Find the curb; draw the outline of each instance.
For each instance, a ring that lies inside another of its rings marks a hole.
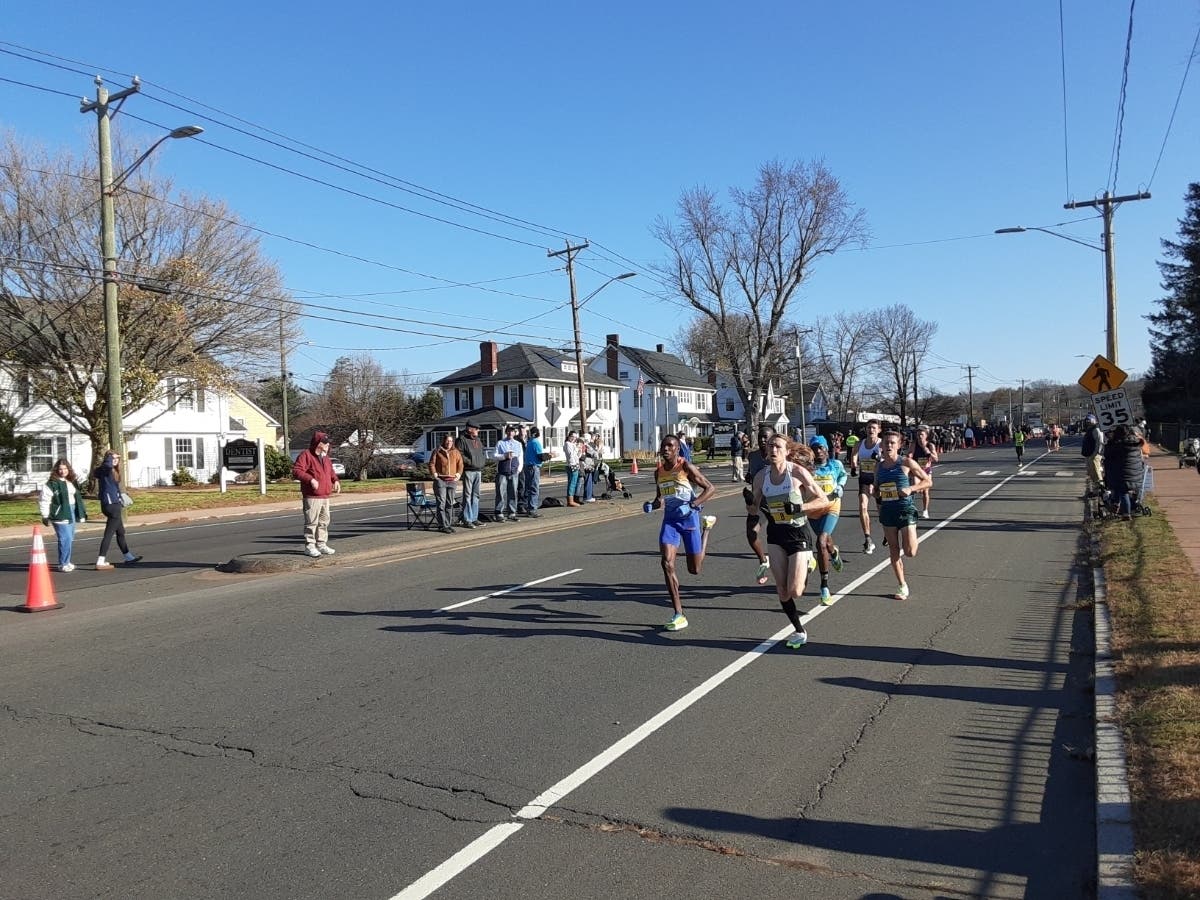
[[[1136,900],[1138,895],[1133,874],[1135,847],[1125,741],[1116,709],[1116,678],[1111,649],[1111,613],[1106,597],[1106,585],[1103,567],[1093,567],[1094,657],[1094,722],[1096,803],[1097,900]],[[1092,536],[1093,560],[1098,558],[1097,538]]]

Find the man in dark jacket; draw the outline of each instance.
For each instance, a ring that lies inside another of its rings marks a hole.
[[[340,482],[333,468],[330,456],[330,439],[327,433],[318,431],[313,434],[309,449],[300,453],[293,467],[292,474],[300,483],[303,501],[305,554],[315,558],[336,553],[327,543],[330,520],[330,494],[340,493]]]
[[[487,462],[486,450],[479,437],[478,426],[468,421],[465,426],[465,433],[459,435],[455,442],[463,461],[461,521],[462,527],[471,528],[482,527],[485,523],[478,521],[482,472]]]

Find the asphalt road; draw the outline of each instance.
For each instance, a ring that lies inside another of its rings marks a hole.
[[[921,554],[909,563],[910,601],[896,602],[884,551],[865,557],[851,517],[838,526],[848,567],[832,581],[839,602],[822,609],[808,592],[810,645],[798,652],[776,643],[791,631],[770,589],[755,586],[737,496],[707,506],[720,517],[701,576],[680,575],[691,628],[674,634],[660,630],[669,615],[655,547],[658,520],[634,514],[543,533],[505,525],[406,552],[392,539],[384,508],[340,515],[343,548],[372,547],[293,575],[245,577],[213,573],[223,540],[243,548],[294,540],[296,518],[138,534],[138,551],[172,563],[87,576],[63,595],[64,611],[0,617],[3,772],[0,804],[7,840],[0,862],[0,896],[21,897],[474,898],[750,897],[781,898],[1087,897],[1094,889],[1094,772],[1084,753],[1090,737],[1090,618],[1078,610],[1082,459],[1070,446],[1017,472],[1010,447],[955,452],[935,472],[934,518],[922,524]]]

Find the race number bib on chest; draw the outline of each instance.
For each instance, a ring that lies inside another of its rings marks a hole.
[[[898,485],[894,482],[885,482],[877,485],[878,494],[880,501],[896,501],[902,499],[899,492]]]
[[[872,457],[867,457],[860,460],[860,471],[867,474],[873,474],[877,468],[877,460]]]

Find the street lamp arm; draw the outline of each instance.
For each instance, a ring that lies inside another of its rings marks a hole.
[[[1104,247],[1092,244],[1088,242],[1041,227],[1033,226],[1017,226],[1012,227],[996,229],[994,233],[999,234],[1021,233],[1032,230],[1037,231],[1075,243],[1103,253],[1105,251]]]
[[[158,139],[129,166],[121,173],[115,177],[107,189],[112,192],[118,189],[147,158],[163,143],[167,140],[191,137],[202,133],[204,128],[194,125],[187,125],[175,129]]]
[[[581,307],[589,300],[596,295],[602,290],[615,281],[635,277],[637,273],[633,272],[628,272],[611,277],[581,300],[578,305]]]

